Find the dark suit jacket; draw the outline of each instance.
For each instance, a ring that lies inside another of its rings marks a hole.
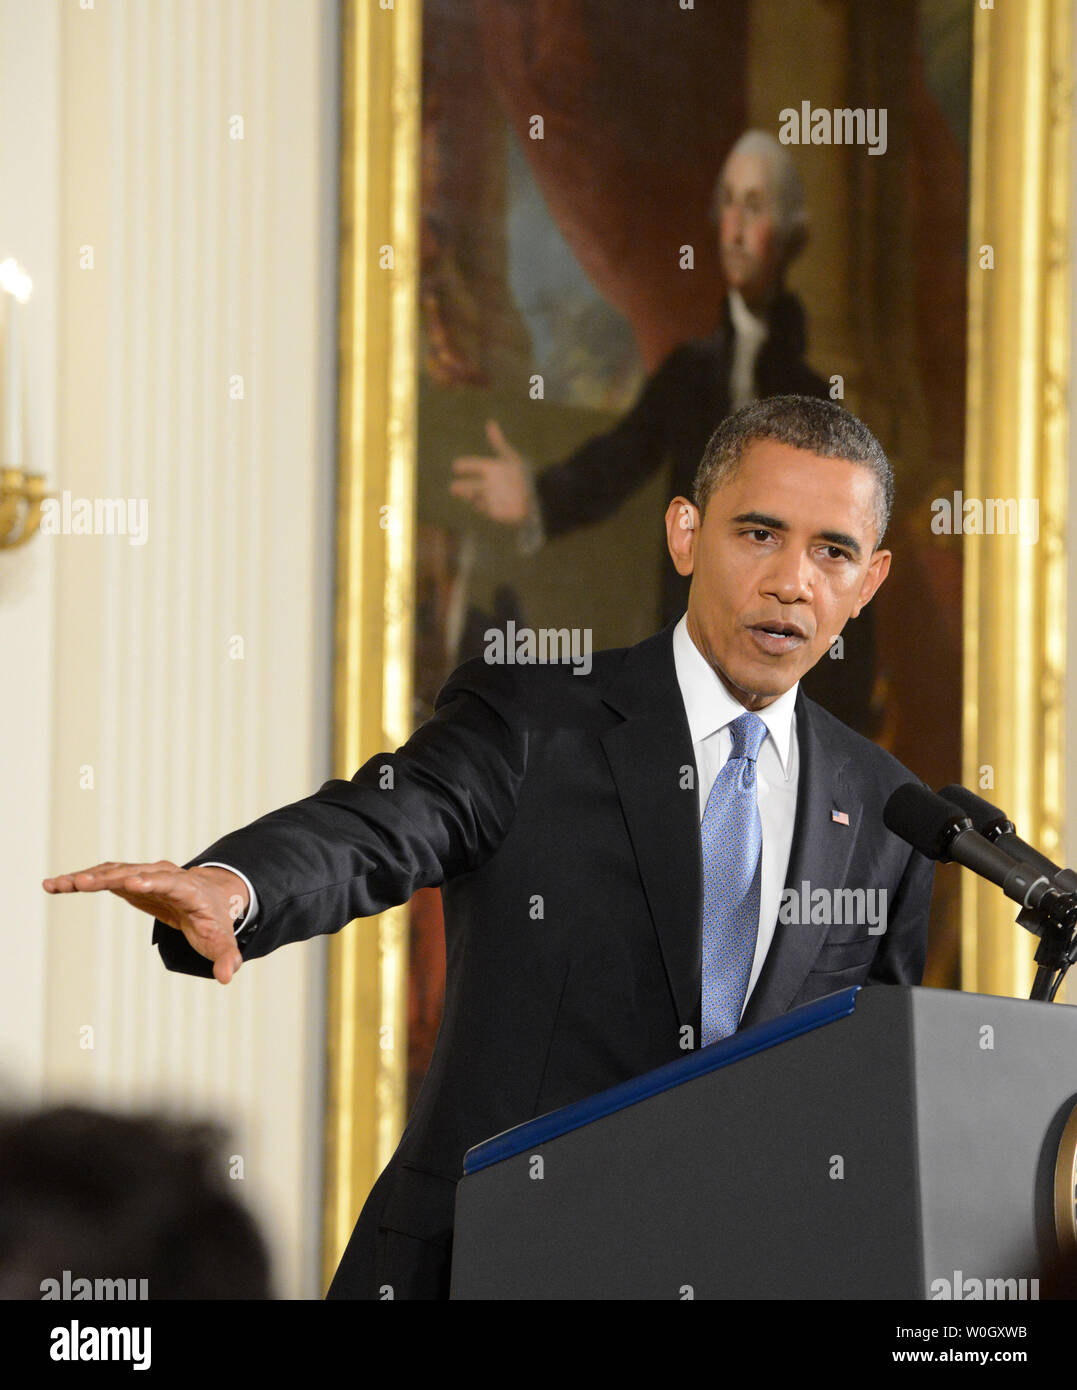
[[[551,539],[607,517],[668,462],[671,470],[669,495],[692,496],[694,478],[711,433],[731,411],[730,379],[733,363],[734,334],[727,298],[719,324],[712,336],[682,344],[671,352],[647,383],[635,405],[613,429],[586,442],[566,460],[538,473],[536,488],[545,533]],[[804,680],[806,693],[860,732],[873,735],[879,722],[870,704],[875,664],[874,610],[870,606],[844,630],[844,656],[838,661],[825,656]],[[829,386],[804,360],[806,341],[804,312],[797,297],[785,291],[776,298],[769,315],[769,335],[756,357],[754,386],[759,398],[789,393],[827,398]],[[673,621],[686,609],[689,581],[677,573],[663,547],[660,566],[658,622]]]
[[[329,1295],[372,1298],[388,1283],[397,1297],[438,1297],[447,1292],[455,1188],[466,1149],[493,1134],[680,1057],[682,1024],[699,1037],[701,876],[700,824],[692,742],[674,668],[671,625],[634,647],[597,653],[586,677],[568,665],[490,666],[476,659],[457,669],[438,696],[435,713],[396,753],[377,755],[348,780],[330,780],[315,794],[222,838],[191,863],[217,859],[245,871],[257,890],[261,915],[242,953],[248,960],[406,901],[421,886],[443,884],[447,961],[445,1009],[432,1063],[397,1150],[366,1203]],[[870,936],[866,925],[780,925],[745,1013],[744,1027],[849,985],[869,982],[920,983],[924,961],[933,866],[885,829],[880,814],[890,792],[912,774],[800,694],[796,706],[800,762],[797,814],[787,881],[794,886],[886,888],[888,917],[886,934]],[[210,976],[211,964],[190,949],[181,934],[158,923],[153,935],[168,968]],[[848,827],[831,819],[834,808],[849,814]]]

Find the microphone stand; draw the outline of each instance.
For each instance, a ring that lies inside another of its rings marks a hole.
[[[1028,907],[1023,908],[1017,917],[1016,922],[1040,938],[1035,958],[1038,968],[1029,999],[1053,1002],[1064,977],[1077,954],[1077,894],[1064,893],[1064,910],[1050,913]]]

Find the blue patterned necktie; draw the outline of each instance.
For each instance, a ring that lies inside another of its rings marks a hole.
[[[758,927],[762,834],[756,791],[756,759],[767,732],[765,724],[753,713],[745,713],[731,723],[732,749],[709,794],[701,826],[703,876],[702,957],[702,1047],[732,1034],[738,1028],[754,957]]]

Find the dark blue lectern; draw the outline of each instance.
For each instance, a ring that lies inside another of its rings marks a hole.
[[[989,996],[885,986],[841,991],[623,1084],[506,1132],[470,1150],[457,1194],[451,1297],[459,1299],[911,1298],[966,1297],[1033,1297],[1045,1263],[1074,1238],[1074,1124],[1066,1124],[1077,1103],[1077,1008]]]

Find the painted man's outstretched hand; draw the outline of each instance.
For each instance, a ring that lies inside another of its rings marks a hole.
[[[519,524],[526,520],[530,512],[531,502],[528,480],[529,468],[522,455],[507,440],[496,421],[491,420],[486,423],[487,438],[494,452],[492,456],[468,455],[457,457],[452,464],[454,478],[450,485],[450,494],[469,503],[476,511],[494,521],[506,524]]]

